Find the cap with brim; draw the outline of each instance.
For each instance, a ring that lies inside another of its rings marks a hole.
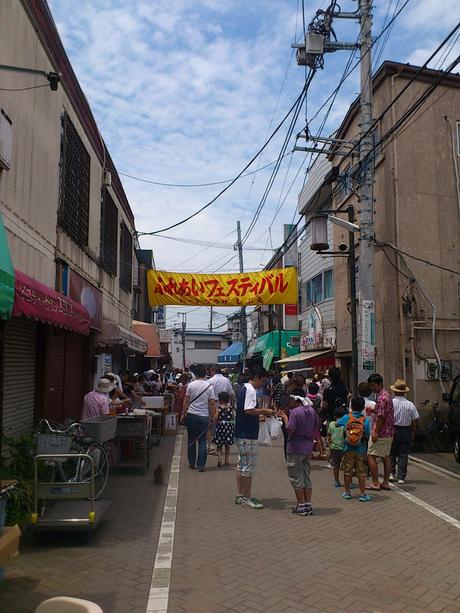
[[[102,378],[97,382],[96,387],[96,391],[103,393],[107,393],[111,392],[114,388],[115,387],[110,380],[105,378]]]
[[[390,385],[390,388],[393,392],[398,393],[406,393],[410,391],[410,389],[407,385],[405,380],[403,379],[397,379],[393,385]]]

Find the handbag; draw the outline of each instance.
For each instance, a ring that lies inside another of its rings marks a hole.
[[[181,421],[183,425],[188,426],[187,421],[188,411],[193,402],[194,402],[200,398],[211,386],[211,384],[209,384],[206,388],[199,393],[194,399],[190,401],[188,409],[182,417]]]

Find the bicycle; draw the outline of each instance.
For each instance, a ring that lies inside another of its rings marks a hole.
[[[71,423],[67,428],[53,427],[47,419],[43,419],[39,422],[38,431],[36,436],[37,444],[37,455],[49,454],[85,454],[93,460],[94,466],[94,499],[98,499],[102,494],[107,484],[109,469],[109,457],[104,444],[96,441],[91,437],[81,436],[81,423]],[[44,460],[41,464],[41,472],[48,482],[75,483],[89,483],[92,479],[92,465],[88,459],[76,456],[74,461],[71,457],[62,460],[56,459]]]
[[[417,427],[417,433],[415,437],[415,440],[421,443],[430,445],[435,451],[442,452],[450,452],[453,448],[452,432],[447,418],[443,418],[438,410],[439,402],[432,403],[428,400],[426,400],[420,404],[421,408],[431,406],[433,413],[433,417],[430,423],[421,432]]]

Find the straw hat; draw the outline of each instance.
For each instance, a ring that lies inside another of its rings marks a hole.
[[[396,379],[395,383],[392,385],[390,385],[390,389],[394,392],[399,394],[403,394],[408,392],[411,390],[410,389],[407,385],[405,380],[403,379]]]
[[[100,378],[96,385],[96,391],[103,393],[107,393],[111,392],[114,388],[113,384],[109,379],[105,378]]]

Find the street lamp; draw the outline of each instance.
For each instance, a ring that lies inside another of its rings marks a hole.
[[[312,240],[311,249],[320,254],[329,254],[335,256],[347,256],[348,262],[350,281],[351,307],[351,329],[352,351],[351,380],[351,387],[353,395],[356,395],[358,386],[358,347],[357,324],[357,307],[356,284],[355,253],[355,239],[354,234],[360,231],[360,226],[355,223],[355,208],[351,205],[344,210],[324,211],[311,219],[312,225]],[[325,251],[330,248],[326,238],[324,241],[324,232],[327,227],[328,220],[344,229],[348,231],[349,240],[348,249],[343,245],[344,249],[339,246],[340,251]],[[334,213],[348,213],[348,219],[346,220],[331,214]]]

